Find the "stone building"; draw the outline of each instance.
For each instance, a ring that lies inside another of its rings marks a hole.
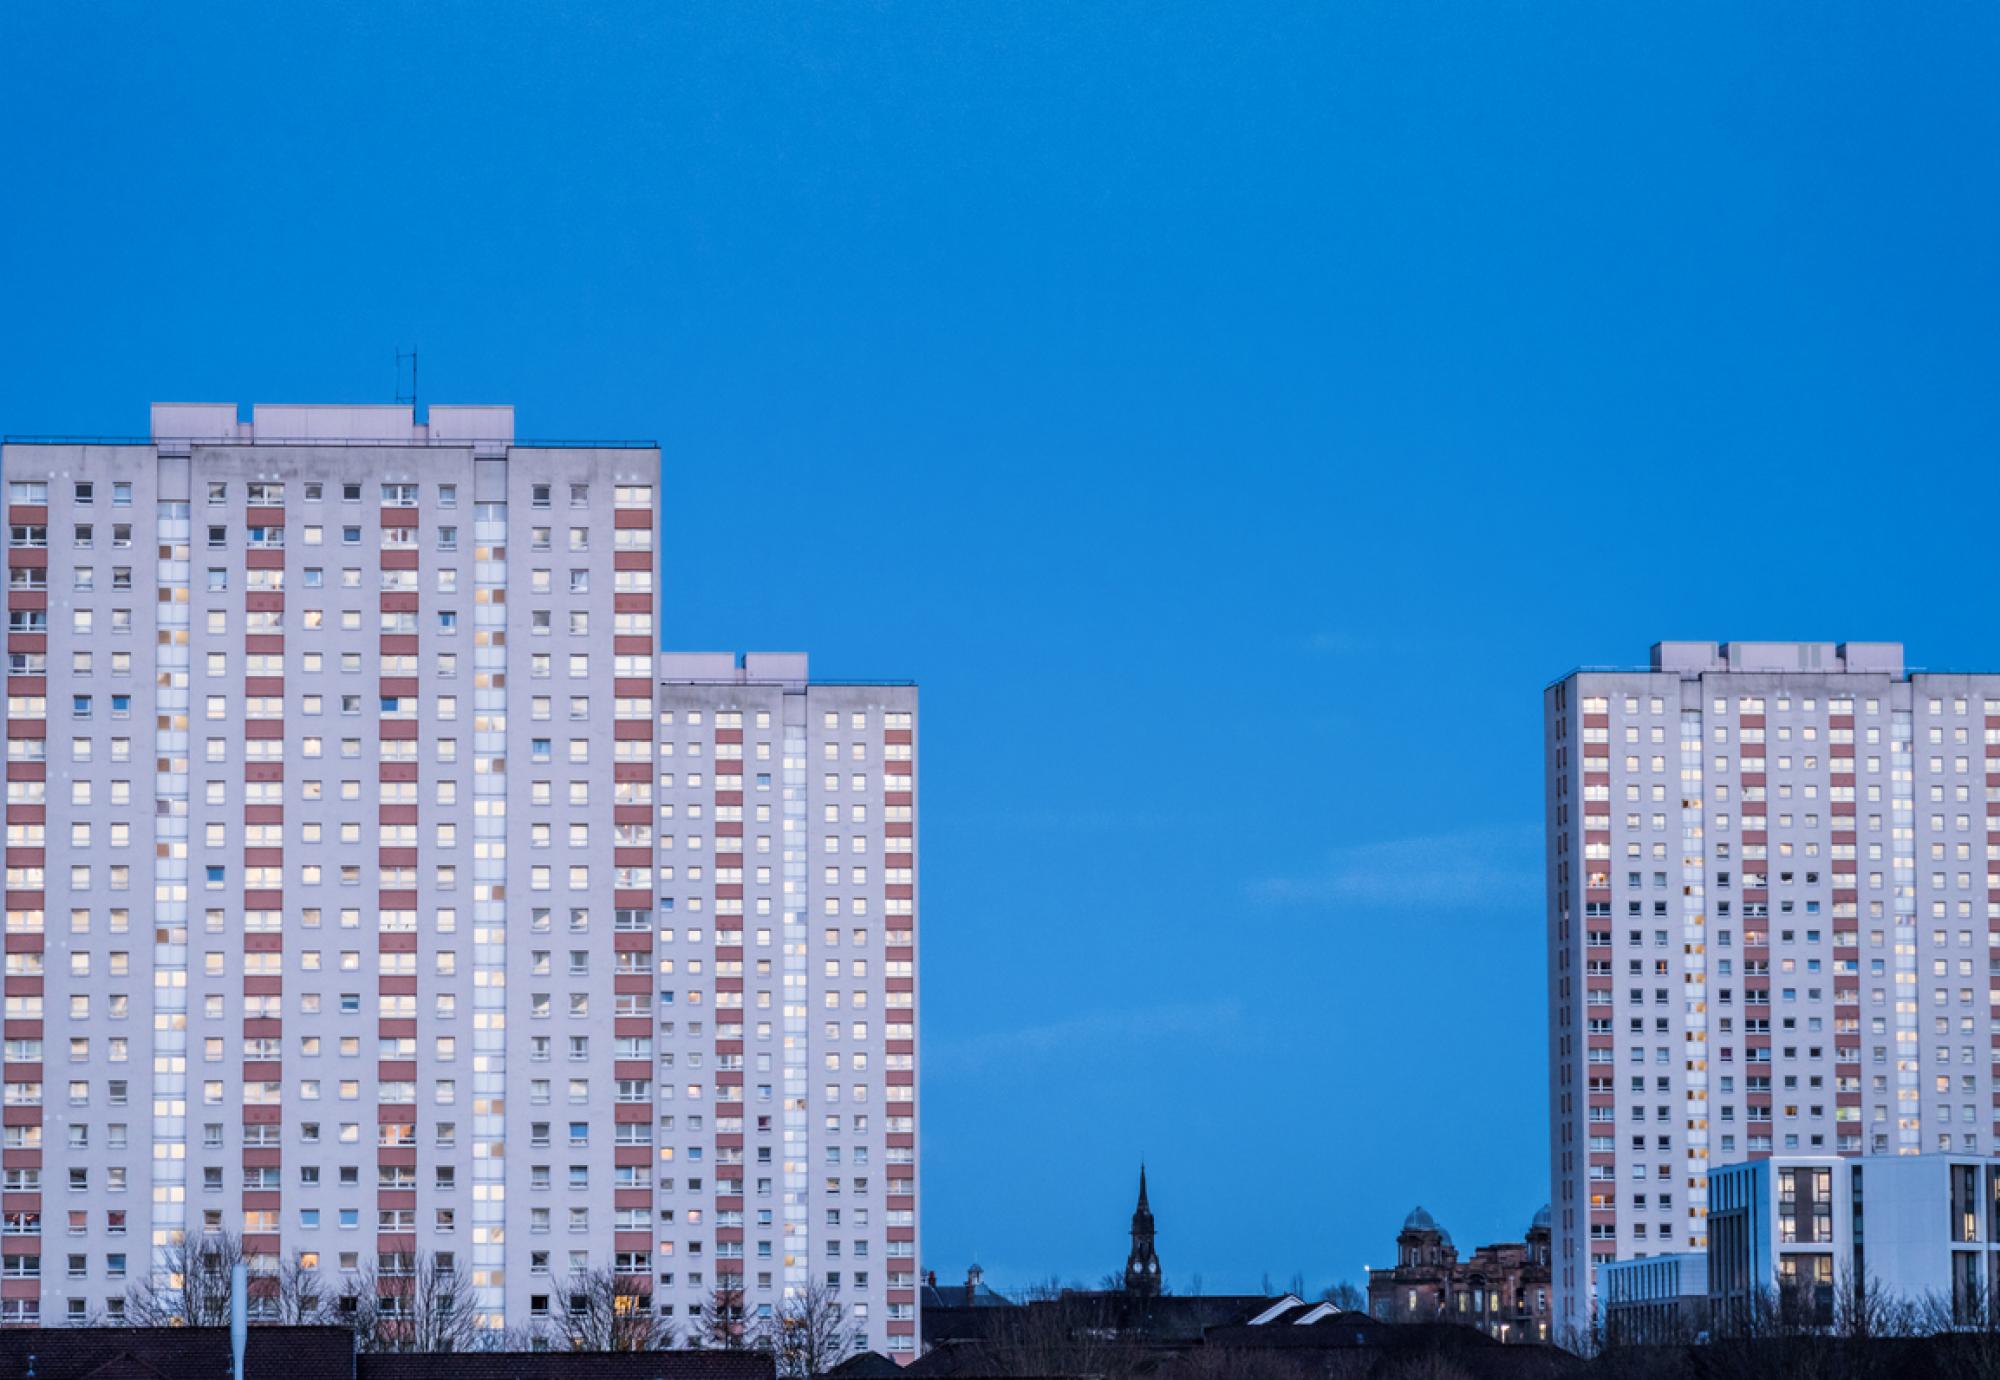
[[[1535,1215],[1523,1242],[1482,1245],[1462,1260],[1449,1233],[1420,1206],[1410,1211],[1397,1238],[1397,1265],[1369,1270],[1369,1313],[1378,1320],[1401,1323],[1452,1322],[1477,1327],[1503,1342],[1547,1342],[1550,1336],[1550,1214],[1547,1206]]]

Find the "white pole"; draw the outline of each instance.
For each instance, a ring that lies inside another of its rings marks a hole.
[[[247,1339],[247,1263],[239,1261],[233,1266],[231,1283],[230,1334],[233,1366],[232,1370],[233,1380],[244,1380]]]

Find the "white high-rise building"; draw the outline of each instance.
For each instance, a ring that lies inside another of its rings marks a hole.
[[[145,441],[8,441],[8,824],[0,1323],[105,1318],[185,1233],[239,1237],[256,1276],[299,1260],[339,1292],[355,1276],[397,1279],[425,1259],[446,1265],[486,1327],[531,1327],[585,1271],[642,1279],[678,1331],[693,1332],[718,1286],[741,1285],[749,1319],[811,1282],[834,1287],[866,1346],[915,1348],[913,688],[811,685],[803,657],[659,657],[659,455],[655,446],[516,442],[509,407],[310,407],[159,405]]]
[[[1710,1166],[1774,1155],[1992,1154],[1996,1142],[1993,944],[2000,944],[2000,809],[1989,819],[1989,781],[2000,781],[2000,675],[1908,672],[1896,643],[1660,643],[1647,670],[1578,670],[1545,690],[1553,1268],[1559,1334],[1584,1331],[1593,1316],[1595,1266],[1608,1261],[1705,1248]]]

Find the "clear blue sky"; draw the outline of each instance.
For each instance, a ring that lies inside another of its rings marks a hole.
[[[0,7],[0,430],[138,433],[150,399],[389,401],[396,347],[420,344],[427,399],[515,402],[525,435],[659,438],[669,487],[665,639],[676,648],[809,649],[824,676],[912,676],[923,682],[925,1263],[953,1277],[975,1251],[1000,1283],[1119,1268],[1137,1159],[1150,1158],[1164,1265],[1179,1287],[1357,1276],[1420,1200],[1465,1242],[1515,1235],[1546,1197],[1538,691],[1575,663],[1637,662],[1657,637],[1905,639],[1916,665],[1995,667],[1999,12],[1989,6],[1504,4],[106,5],[15,0]]]

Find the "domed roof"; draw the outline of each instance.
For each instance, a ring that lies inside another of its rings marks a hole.
[[[1551,1204],[1544,1204],[1535,1214],[1530,1226],[1530,1231],[1551,1229],[1552,1224]]]
[[[1442,1230],[1428,1212],[1419,1205],[1406,1216],[1402,1231],[1437,1232],[1442,1234]]]

